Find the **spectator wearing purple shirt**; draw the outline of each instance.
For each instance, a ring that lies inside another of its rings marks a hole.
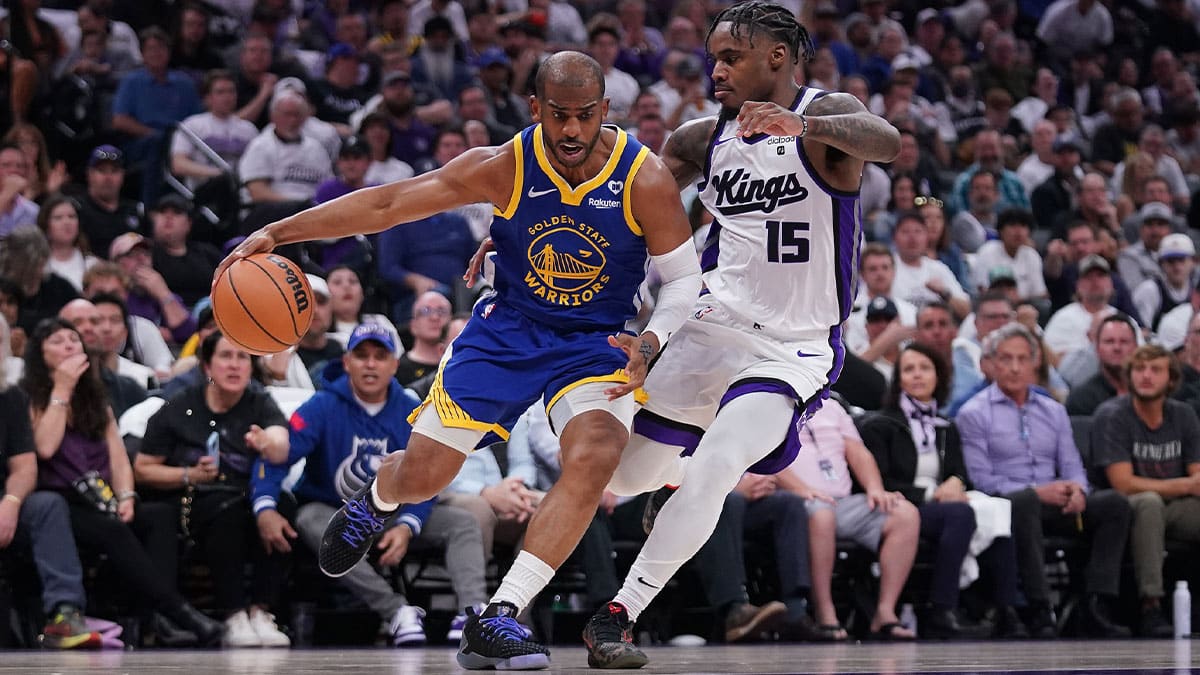
[[[1092,491],[1072,435],[1070,420],[1064,406],[1034,387],[1041,353],[1036,338],[1020,324],[1010,323],[986,336],[983,346],[984,356],[992,361],[995,382],[968,401],[961,409],[956,420],[961,434],[965,464],[977,490],[1012,501],[1012,531],[1022,585],[1031,606],[1030,633],[1036,637],[1053,637],[1055,626],[1044,570],[1045,534],[1087,537],[1092,545],[1085,572],[1087,598],[1082,609],[1084,626],[1090,634],[1107,638],[1128,637],[1131,632],[1108,617],[1106,604],[1118,595],[1121,563],[1131,522],[1131,509],[1125,497],[1112,490]]]
[[[21,149],[16,144],[0,144],[0,238],[6,237],[19,225],[36,223],[39,210],[38,205],[21,195],[29,183],[25,177],[28,173],[28,161]]]
[[[126,301],[129,314],[146,318],[161,328],[165,338],[180,344],[185,343],[196,331],[196,322],[179,296],[170,290],[162,276],[152,266],[152,243],[138,233],[126,233],[114,240],[109,249],[109,259],[120,265],[129,276],[132,283]]]
[[[421,220],[400,224],[381,233],[377,239],[379,272],[387,287],[394,304],[391,316],[397,319],[411,316],[411,308],[415,298],[431,289],[453,299],[456,280],[461,282],[461,275],[477,246],[466,219],[454,213],[440,213]]]
[[[411,75],[403,71],[394,71],[384,77],[381,90],[382,96],[381,111],[387,114],[392,132],[392,155],[397,158],[411,165],[432,155],[432,141],[437,131],[423,122],[416,115],[416,105]]]

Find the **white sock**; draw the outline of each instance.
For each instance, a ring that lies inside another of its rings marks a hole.
[[[489,604],[501,602],[508,602],[515,606],[519,612],[524,610],[538,593],[550,582],[556,570],[526,550],[521,550]]]
[[[378,490],[378,479],[371,481],[370,492],[372,502],[375,508],[383,512],[391,512],[397,510],[401,504],[384,501],[380,496]]]
[[[654,578],[639,566],[641,558],[631,567],[622,587],[612,601],[621,604],[626,608],[630,622],[635,623],[640,615],[653,600],[665,584],[665,581]]]
[[[770,393],[754,393],[737,398],[722,410],[701,441],[695,454],[685,463],[686,474],[679,483],[680,487],[664,504],[656,519],[654,527],[614,600],[625,606],[631,620],[635,620],[685,562],[693,557],[711,536],[723,508],[723,497],[733,489],[746,469],[779,445],[789,427],[794,405],[790,398]],[[747,436],[747,429],[756,430],[754,436]]]

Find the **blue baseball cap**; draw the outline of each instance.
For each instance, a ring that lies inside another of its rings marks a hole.
[[[358,60],[359,56],[356,49],[350,44],[342,42],[332,44],[327,53],[327,62],[331,62],[338,58],[350,58]]]
[[[347,350],[352,351],[360,344],[365,341],[372,340],[387,348],[389,352],[396,354],[396,342],[390,331],[376,323],[364,323],[356,326],[347,343]]]
[[[480,69],[496,65],[500,65],[507,68],[511,66],[511,61],[505,52],[500,47],[489,47],[481,52],[475,59],[475,66]]]

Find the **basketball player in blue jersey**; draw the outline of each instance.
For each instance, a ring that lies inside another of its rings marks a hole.
[[[439,169],[408,180],[356,192],[271,224],[251,235],[217,268],[218,277],[233,260],[283,244],[375,232],[467,204],[485,202],[495,205],[491,236],[496,250],[495,295],[480,300],[463,332],[446,351],[427,400],[414,414],[412,436],[401,461],[386,460],[373,481],[332,517],[321,545],[318,562],[328,575],[340,576],[362,561],[401,503],[418,503],[435,496],[452,481],[472,449],[504,438],[523,412],[541,398],[561,442],[562,477],[542,500],[526,531],[525,545],[486,610],[467,619],[457,660],[465,668],[532,669],[548,667],[550,654],[514,618],[545,585],[576,545],[590,522],[627,441],[635,410],[633,393],[644,381],[648,363],[687,316],[701,286],[698,261],[672,174],[658,158],[619,128],[601,125],[608,108],[600,65],[579,52],[559,52],[548,58],[539,69],[531,106],[536,123],[502,146],[472,149]],[[640,337],[621,332],[635,312],[634,297],[645,276],[647,253],[665,282],[649,324]]]
[[[840,333],[854,297],[860,233],[858,195],[864,161],[892,162],[900,148],[899,132],[848,94],[828,93],[794,84],[793,69],[800,58],[811,59],[812,45],[805,30],[790,11],[777,5],[753,0],[728,7],[715,18],[705,45],[715,64],[712,77],[721,115],[688,123],[671,135],[662,157],[682,188],[699,178],[700,199],[715,219],[701,258],[706,290],[646,380],[647,403],[635,421],[634,434],[609,487],[617,494],[631,495],[668,486],[680,486],[657,513],[657,522],[615,599],[591,618],[584,632],[591,667],[636,668],[648,660],[630,641],[632,624],[679,567],[702,547],[716,525],[724,499],[746,471],[769,474],[784,470],[797,455],[799,427],[820,405],[839,374],[844,352]]]

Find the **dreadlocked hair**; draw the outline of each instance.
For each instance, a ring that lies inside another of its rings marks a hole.
[[[763,30],[771,39],[786,43],[793,53],[793,62],[799,62],[802,56],[805,62],[811,61],[815,55],[815,48],[806,28],[800,24],[792,12],[782,6],[760,0],[748,0],[730,6],[720,12],[712,22],[705,38],[706,45],[716,26],[722,22],[731,22],[730,30],[732,37],[741,39],[745,30],[745,37],[752,47],[755,33]]]

